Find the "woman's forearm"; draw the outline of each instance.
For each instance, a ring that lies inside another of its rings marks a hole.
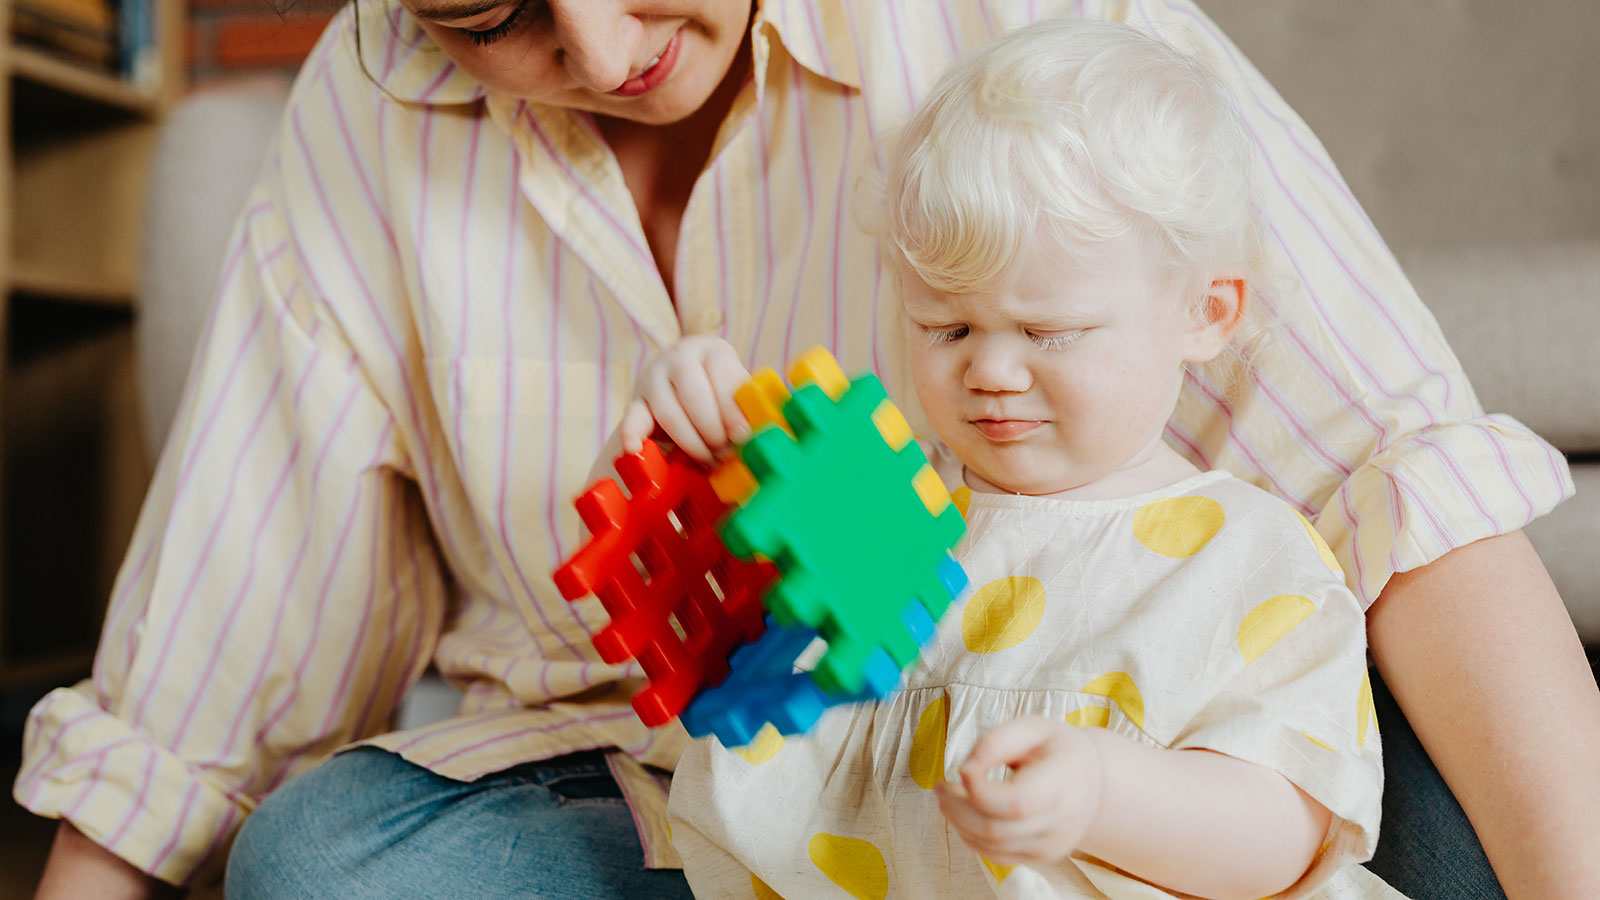
[[[1099,811],[1078,849],[1148,881],[1182,893],[1207,898],[1256,898],[1275,894],[1293,884],[1307,870],[1328,830],[1330,814],[1275,770],[1211,752],[1143,747],[1115,734],[1088,729],[1101,744],[1102,800]]]
[[[1600,897],[1600,696],[1566,609],[1533,549],[1520,531],[1461,547],[1424,568],[1393,576],[1369,614],[1369,641],[1377,667],[1426,750],[1466,811],[1510,900],[1558,900]]]
[[[83,835],[69,823],[63,821],[58,828],[46,867],[35,896],[35,900],[74,900],[91,897],[107,900],[145,900],[162,897],[177,897],[180,892],[140,871]]]

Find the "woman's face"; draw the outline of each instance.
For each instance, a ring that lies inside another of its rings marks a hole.
[[[667,124],[684,119],[706,102],[727,73],[750,25],[751,0],[402,0],[427,33],[456,64],[492,90],[534,101],[649,124]]]

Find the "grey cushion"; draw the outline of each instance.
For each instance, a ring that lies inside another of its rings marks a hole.
[[[141,361],[141,384],[145,437],[153,460],[170,428],[199,334],[210,309],[229,236],[282,115],[288,84],[281,77],[237,83],[196,92],[178,104],[164,122],[152,165],[145,216],[136,339]]]
[[[1510,414],[1568,453],[1600,453],[1600,240],[1530,246],[1472,245],[1405,253],[1400,260],[1419,293],[1427,301],[1487,410]]]

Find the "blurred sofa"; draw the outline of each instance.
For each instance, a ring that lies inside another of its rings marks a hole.
[[[1600,6],[1586,0],[1533,0],[1515,5],[1469,0],[1346,0],[1337,4],[1314,0],[1200,0],[1202,6],[1241,47],[1318,133],[1431,309],[1471,376],[1486,409],[1511,414],[1543,434],[1570,457],[1579,495],[1527,529],[1549,568],[1587,645],[1600,648],[1600,581],[1593,568],[1600,551],[1600,86]],[[220,264],[223,244],[283,103],[283,82],[258,82],[199,91],[173,111],[158,149],[149,201],[139,328],[149,441],[157,446],[165,435]]]

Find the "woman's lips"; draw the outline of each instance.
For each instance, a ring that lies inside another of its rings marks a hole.
[[[610,92],[613,96],[635,97],[646,93],[661,84],[671,74],[678,57],[682,31],[681,27],[672,37],[657,59],[655,63],[637,75],[626,80],[622,85]]]
[[[1043,422],[1035,420],[999,419],[972,419],[972,425],[982,434],[991,441],[1009,441],[1019,439],[1041,426]]]

